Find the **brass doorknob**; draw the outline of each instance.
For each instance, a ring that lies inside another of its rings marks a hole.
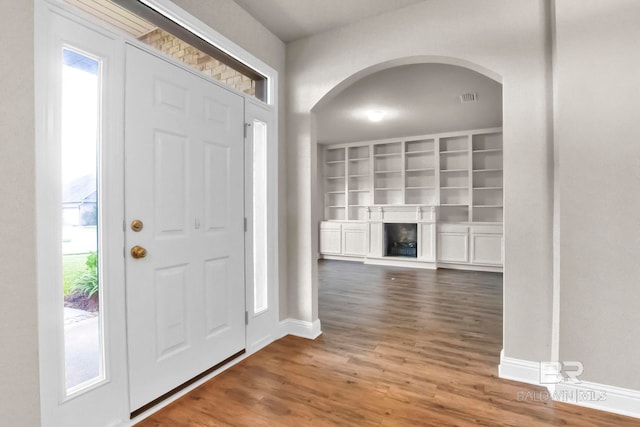
[[[136,245],[137,246],[132,247],[130,251],[132,257],[136,259],[140,259],[146,257],[148,251],[144,248]]]

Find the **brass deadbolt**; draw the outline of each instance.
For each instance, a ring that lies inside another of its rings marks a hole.
[[[140,259],[146,257],[148,251],[144,248],[136,245],[137,246],[132,247],[130,251],[132,257],[136,259]]]
[[[131,228],[134,232],[138,232],[142,230],[144,225],[142,221],[137,219],[136,219],[131,222]]]

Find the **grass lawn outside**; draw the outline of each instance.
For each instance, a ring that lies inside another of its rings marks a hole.
[[[68,296],[71,292],[73,283],[87,270],[86,264],[87,256],[89,254],[75,254],[71,255],[63,255],[63,274],[64,296]]]

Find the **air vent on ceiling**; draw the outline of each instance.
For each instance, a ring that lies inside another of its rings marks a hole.
[[[478,97],[478,93],[467,93],[460,95],[461,104],[462,103],[466,103],[477,102]]]

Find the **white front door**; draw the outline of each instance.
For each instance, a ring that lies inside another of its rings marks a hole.
[[[243,116],[244,101],[241,97],[191,72],[132,46],[128,46],[126,58],[125,180],[126,276],[130,394],[131,411],[138,409],[245,348],[245,325]],[[143,227],[137,232],[132,225],[136,219]],[[131,248],[139,248],[136,256]]]

